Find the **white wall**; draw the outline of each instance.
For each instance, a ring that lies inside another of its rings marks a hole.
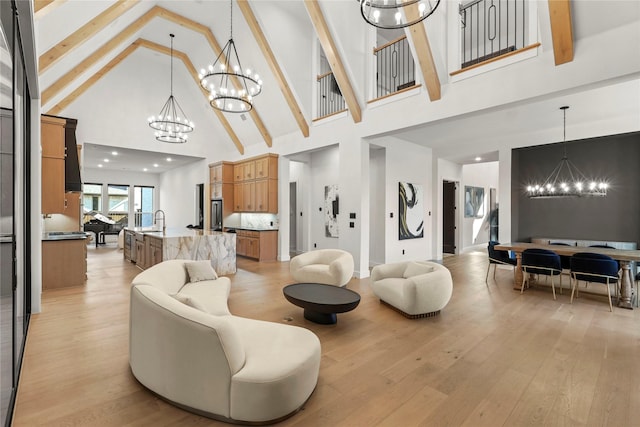
[[[499,181],[498,177],[499,173],[499,162],[486,162],[483,163],[463,165],[462,170],[462,190],[464,194],[464,186],[480,187],[484,189],[483,218],[468,218],[464,217],[464,205],[458,210],[463,211],[461,234],[461,252],[475,245],[486,243],[489,241],[489,203],[490,199],[489,192],[490,188],[495,188],[497,201],[499,201]]]
[[[309,219],[311,227],[311,249],[340,248],[339,238],[326,237],[325,232],[325,216],[324,196],[325,186],[334,184],[339,185],[339,172],[340,160],[338,146],[333,146],[310,154],[310,164],[309,162],[310,177],[308,189],[308,196],[310,199],[310,212]],[[344,200],[344,189],[339,186],[338,189],[340,208],[340,212],[338,216],[338,235],[342,236],[345,231],[340,220],[346,212],[343,210]]]
[[[196,223],[196,184],[208,183],[209,175],[208,162],[202,160],[186,166],[168,171],[160,175],[159,180],[159,186],[158,209],[162,209],[165,213],[167,223],[167,227],[184,227],[190,224]],[[208,204],[205,204],[205,210],[209,208]],[[205,188],[205,198],[207,193]]]
[[[384,218],[385,242],[385,248],[384,262],[388,263],[406,260],[424,260],[433,258],[432,248],[433,232],[432,226],[433,206],[432,199],[433,195],[431,169],[431,149],[390,137],[376,139],[372,144],[385,147],[384,172],[386,178],[384,182],[384,212],[371,210],[372,223],[381,216]],[[424,201],[424,238],[405,240],[399,240],[399,182],[408,182],[422,185]],[[372,170],[378,166],[371,166]],[[374,198],[372,189],[371,197]]]

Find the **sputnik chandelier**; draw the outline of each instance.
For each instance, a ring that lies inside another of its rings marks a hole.
[[[602,197],[607,195],[608,183],[601,181],[590,180],[567,158],[566,143],[566,110],[570,107],[564,106],[559,108],[563,111],[564,122],[563,123],[563,138],[564,154],[559,163],[547,178],[542,184],[529,184],[526,189],[529,198],[551,198],[574,197]]]
[[[262,81],[257,73],[253,72],[250,68],[242,68],[233,38],[233,8],[232,1],[230,1],[230,38],[214,62],[205,69],[200,70],[199,77],[202,88],[209,92],[209,102],[212,107],[225,112],[238,113],[249,112],[253,107],[253,97],[259,95],[262,89]]]
[[[396,29],[408,27],[422,21],[434,13],[440,3],[440,0],[359,0],[360,4],[361,14],[366,22],[376,27],[384,29]]]
[[[174,34],[170,34],[171,42],[171,53],[170,96],[162,108],[158,116],[152,116],[148,118],[148,123],[150,127],[156,130],[155,134],[156,140],[169,143],[183,143],[187,142],[187,133],[194,131],[194,123],[189,121],[179,104],[173,95],[173,42]]]

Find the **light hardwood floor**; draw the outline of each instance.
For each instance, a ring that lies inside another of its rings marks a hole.
[[[486,254],[478,252],[445,258],[444,263],[452,272],[454,283],[453,299],[438,317],[410,320],[381,304],[370,291],[369,279],[353,279],[348,286],[362,295],[361,305],[352,312],[338,315],[337,325],[318,325],[304,320],[301,309],[288,303],[282,295],[281,287],[292,282],[287,263],[260,263],[239,259],[239,272],[233,276],[229,307],[235,315],[302,326],[318,334],[322,345],[321,369],[317,388],[302,411],[280,424],[284,426],[486,426],[557,425],[640,426],[640,310],[615,309],[611,314],[605,298],[584,295],[570,306],[568,291],[554,302],[549,289],[533,288],[522,295],[513,289],[511,270],[498,270],[496,280],[485,284]],[[32,316],[14,417],[14,426],[143,426],[226,425],[189,413],[161,401],[136,382],[128,368],[128,318],[130,281],[140,270],[122,259],[122,251],[105,247],[89,250],[87,286],[80,288],[47,291],[43,295],[43,313]]]

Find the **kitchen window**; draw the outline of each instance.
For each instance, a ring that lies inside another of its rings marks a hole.
[[[96,184],[85,183],[83,186],[83,208],[85,214],[92,211],[101,212],[102,208],[102,184]]]
[[[153,225],[153,209],[154,203],[153,199],[154,191],[154,187],[146,186],[134,186],[134,199],[135,221],[135,227],[148,227]]]
[[[111,218],[113,220],[117,222],[127,222],[123,219],[128,217],[129,209],[129,185],[120,185],[108,184],[108,214]]]

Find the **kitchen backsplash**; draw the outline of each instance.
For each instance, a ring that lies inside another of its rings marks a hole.
[[[277,229],[279,225],[278,220],[278,214],[261,214],[241,213],[240,226],[250,228],[275,228]]]

